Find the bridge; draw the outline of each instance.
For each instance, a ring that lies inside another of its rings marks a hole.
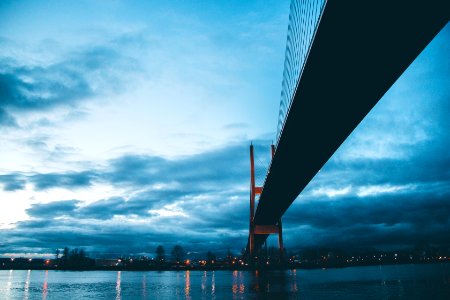
[[[254,181],[253,158],[253,147],[251,146],[251,166],[252,176],[250,200],[250,227],[246,254],[253,258],[266,240],[269,234],[278,233],[281,253],[283,249],[281,218],[292,203],[333,154],[399,77],[450,19],[450,10],[448,2],[444,0],[413,1],[397,0],[338,1],[334,0],[292,0],[291,4],[281,98],[277,142],[263,186],[257,187]],[[259,193],[260,197],[255,210],[255,198]]]

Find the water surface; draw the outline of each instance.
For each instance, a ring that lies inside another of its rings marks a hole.
[[[173,299],[366,299],[450,299],[450,264],[429,264],[422,265],[375,266],[320,270],[297,270],[264,272],[248,271],[170,271],[159,272],[103,271],[92,271],[78,272],[64,271],[4,270],[0,271],[0,299]]]

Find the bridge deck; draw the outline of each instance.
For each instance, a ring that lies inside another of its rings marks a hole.
[[[328,0],[314,40],[280,138],[255,215],[255,225],[270,225],[276,222],[320,169],[397,79],[449,20],[449,11],[446,7],[446,1],[400,1],[382,0],[360,1],[342,1]],[[260,247],[268,235],[257,235],[255,242],[256,247]]]

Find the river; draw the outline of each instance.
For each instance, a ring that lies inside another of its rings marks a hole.
[[[403,265],[356,267],[333,269],[273,271],[262,272],[252,271],[153,271],[147,272],[117,271],[92,271],[76,272],[68,271],[0,270],[0,299],[167,299],[365,299],[450,299],[450,264],[427,264],[425,265]]]

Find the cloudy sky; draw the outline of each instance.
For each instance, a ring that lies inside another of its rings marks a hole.
[[[61,246],[82,247],[92,253],[152,253],[160,242],[168,248],[179,242],[189,251],[231,249],[236,252],[245,247],[248,232],[249,142],[256,144],[259,174],[264,174],[271,141],[275,140],[290,1],[115,1],[91,1],[1,1],[0,10],[0,255],[46,254]],[[450,33],[448,24],[381,100],[290,208],[284,218],[285,245],[292,249],[308,246],[351,246],[359,244],[383,248],[410,246],[420,242],[443,245],[450,245]]]

